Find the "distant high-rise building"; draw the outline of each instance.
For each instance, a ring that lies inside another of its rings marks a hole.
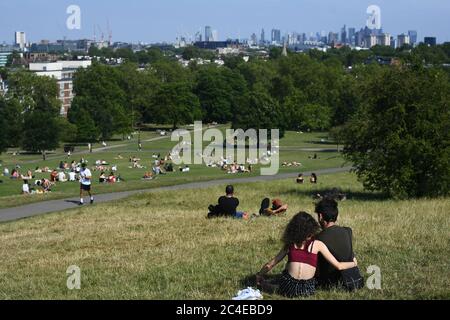
[[[213,41],[212,38],[212,28],[210,26],[206,26],[205,29],[205,41],[208,42]]]
[[[376,45],[377,45],[377,36],[373,34],[369,35],[367,35],[364,39],[364,47],[367,48],[371,48]]]
[[[405,45],[410,45],[410,39],[409,35],[403,34],[399,35],[398,34],[397,43],[397,47],[400,48],[404,46]]]
[[[209,41],[219,41],[219,37],[218,32],[217,30],[212,30],[211,34],[212,34],[211,38],[213,38]]]
[[[346,44],[347,42],[347,29],[345,24],[341,30],[341,42],[342,44]]]
[[[378,36],[377,37],[377,45],[386,46],[390,46],[391,44],[391,38],[390,34],[386,33],[385,33]]]
[[[272,29],[271,35],[271,39],[272,43],[280,44],[281,42],[281,31],[278,29]]]
[[[436,37],[425,37],[424,39],[424,43],[429,46],[436,46],[437,42],[437,41]]]
[[[339,36],[338,33],[336,33],[330,32],[328,38],[328,43],[329,45],[334,46],[336,44],[337,44]]]
[[[394,49],[396,48],[396,42],[395,37],[391,36],[390,39],[390,47]]]
[[[261,32],[260,42],[263,46],[264,45],[266,40],[265,39],[265,31],[263,28]]]
[[[352,45],[355,45],[355,41],[356,29],[354,28],[349,28],[348,31],[348,43]]]
[[[410,38],[410,44],[414,46],[414,45],[418,43],[417,42],[418,35],[417,31],[413,30],[409,30],[408,33],[408,34]]]
[[[257,45],[257,37],[255,33],[253,33],[250,38],[250,44],[254,46]]]
[[[16,31],[15,34],[15,45],[20,47],[20,49],[24,49],[26,45],[26,37],[25,32],[20,31]]]

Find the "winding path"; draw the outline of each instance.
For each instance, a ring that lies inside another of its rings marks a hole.
[[[199,182],[195,182],[184,184],[148,189],[101,194],[95,196],[95,203],[103,203],[123,199],[136,194],[178,190],[200,189],[220,185],[234,184],[256,182],[279,180],[293,178],[297,177],[297,173],[287,173],[271,176],[261,176],[242,178],[237,178],[223,179]],[[0,222],[7,222],[49,213],[61,211],[78,207],[79,197],[71,198],[47,201],[40,202],[11,208],[0,209]],[[340,168],[333,168],[317,170],[313,171],[320,175],[344,172],[349,171],[352,167],[344,167]],[[306,172],[303,176],[309,176],[312,172]],[[87,203],[85,206],[89,206]]]

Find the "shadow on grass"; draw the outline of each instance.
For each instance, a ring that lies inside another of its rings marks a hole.
[[[336,188],[341,192],[346,195],[346,200],[365,201],[385,201],[390,199],[388,195],[382,193],[365,191],[353,191],[344,189]],[[296,195],[300,196],[309,197],[314,200],[318,200],[317,195],[319,194],[323,196],[329,194],[333,193],[333,188],[319,188],[315,189],[308,190],[294,189],[290,189],[287,191],[281,193],[281,195]]]
[[[250,275],[242,279],[241,278],[240,285],[245,288],[248,287],[256,287],[261,290],[261,292],[269,294],[276,294],[277,286],[279,279],[280,275],[275,274],[271,274],[269,275],[265,275],[264,277],[265,283],[267,283],[270,285],[264,285],[263,287],[259,286],[257,286],[256,281],[256,276],[254,275]]]

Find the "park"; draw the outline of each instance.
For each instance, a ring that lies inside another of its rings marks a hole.
[[[129,63],[113,67],[99,62],[77,71],[74,81],[75,96],[67,117],[60,117],[56,81],[47,77],[38,77],[24,70],[1,70],[9,82],[9,90],[0,99],[0,253],[0,299],[87,299],[230,300],[243,288],[260,288],[264,299],[290,299],[279,292],[266,292],[259,283],[261,276],[273,281],[285,271],[283,264],[266,263],[285,243],[287,227],[298,217],[311,217],[312,239],[323,216],[316,207],[323,200],[332,200],[340,210],[337,225],[351,228],[355,261],[335,261],[340,269],[345,269],[341,264],[357,266],[364,279],[362,287],[354,291],[333,287],[295,298],[315,300],[366,299],[446,299],[450,298],[449,255],[450,206],[449,193],[449,126],[450,76],[447,68],[422,64],[422,47],[410,53],[400,50],[392,52],[402,59],[402,66],[382,66],[357,62],[352,70],[344,65],[363,54],[336,48],[327,54],[316,52],[283,55],[275,47],[267,60],[230,57],[224,66],[200,65],[181,66],[166,53],[142,52],[152,61],[143,69],[133,61],[139,57],[130,51]],[[246,141],[227,141],[226,130],[248,132],[277,131],[272,144],[263,144],[264,135],[255,136],[260,148],[256,156],[251,154]],[[225,196],[239,199],[238,209],[231,215],[208,219],[210,208]],[[177,161],[176,156],[191,160],[204,155],[197,152],[231,145],[227,152],[212,152],[218,157],[200,161]],[[284,204],[281,214],[265,214],[273,209],[262,206],[266,198]],[[80,189],[87,180],[92,201],[80,201]],[[267,176],[260,173],[276,158],[276,170]],[[193,139],[182,145],[175,132],[183,132]],[[181,155],[178,147],[191,146]],[[203,127],[195,127],[195,121],[203,121]],[[76,276],[76,286],[67,285]]]

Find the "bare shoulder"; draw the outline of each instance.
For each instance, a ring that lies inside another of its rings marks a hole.
[[[313,250],[313,252],[317,252],[322,251],[325,247],[326,249],[326,245],[323,242],[319,240],[315,240],[313,244],[312,252]]]

